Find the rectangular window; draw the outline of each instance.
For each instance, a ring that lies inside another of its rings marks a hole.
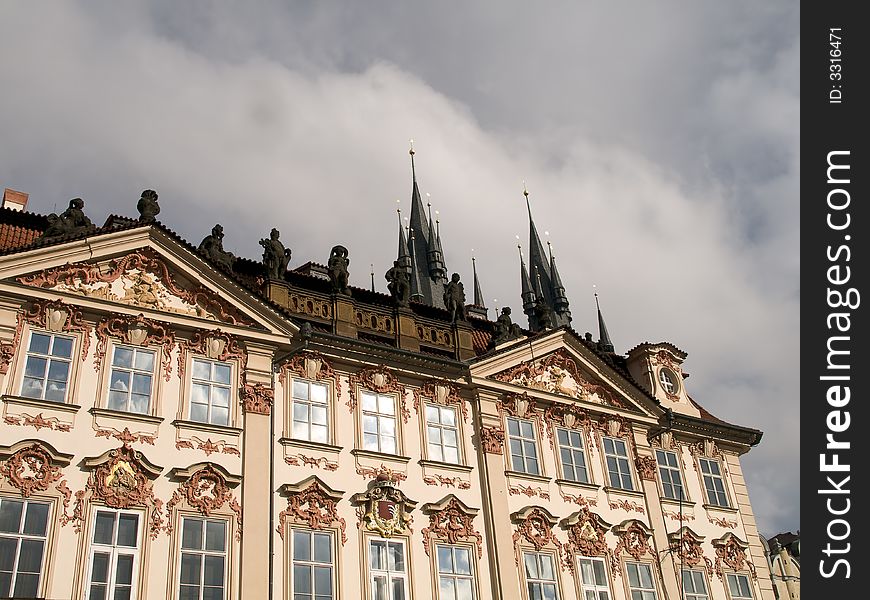
[[[556,580],[556,574],[553,562],[553,558],[550,554],[535,552],[523,552],[524,567],[528,596],[528,600],[558,600],[558,590]]]
[[[180,569],[179,600],[221,600],[225,599],[226,575],[226,550],[227,526],[226,521],[184,517],[182,521],[181,564]]]
[[[610,600],[610,592],[605,561],[601,558],[579,558],[582,593],[583,600]]]
[[[362,403],[363,449],[392,454],[397,454],[397,438],[396,400],[393,396],[377,394],[363,391],[361,395]]]
[[[726,574],[728,585],[729,595],[732,600],[753,600],[749,578],[747,576],[742,574],[729,573]]]
[[[329,443],[328,414],[328,395],[329,389],[327,385],[303,380],[294,380],[292,384],[292,438],[325,443]]]
[[[623,439],[605,437],[603,440],[605,458],[609,477],[610,485],[615,488],[630,490],[634,489],[628,456],[627,445]]]
[[[709,600],[709,596],[707,591],[706,582],[703,571],[693,570],[682,570],[683,597],[687,600]]]
[[[428,451],[428,458],[432,460],[458,464],[460,460],[458,428],[456,410],[452,408],[427,404],[425,408],[426,416]]]
[[[656,450],[656,455],[663,493],[664,497],[679,500],[686,500],[685,492],[681,478],[681,474],[676,453],[670,451]]]
[[[107,509],[98,509],[94,515],[92,542],[89,555],[88,600],[135,600],[138,574],[139,544],[139,514]]]
[[[437,564],[438,600],[475,600],[474,585],[473,563],[470,548],[459,546],[437,545]]]
[[[31,336],[26,361],[21,393],[24,397],[41,399],[58,402],[65,402],[69,379],[74,342],[73,338],[57,335],[33,332]]]
[[[563,429],[557,429],[557,435],[563,474],[564,479],[578,482],[587,483],[589,482],[584,450],[583,437],[581,432]]]
[[[229,411],[231,392],[230,382],[232,370],[231,365],[227,363],[200,359],[193,359],[193,367],[190,408],[190,420],[200,422],[221,425],[229,425]]]
[[[534,422],[508,417],[507,421],[509,445],[511,457],[511,469],[520,472],[537,475],[541,473],[537,450]]]
[[[404,543],[399,541],[380,539],[370,539],[368,544],[370,573],[369,580],[373,600],[404,600],[408,597],[407,584],[407,576]]]
[[[47,503],[0,498],[0,597],[36,597],[39,590],[47,532],[47,523],[50,507]]]
[[[331,600],[335,597],[334,590],[332,534],[302,529],[292,529],[291,545],[292,569],[291,575],[292,579],[293,600]]]
[[[155,351],[123,346],[116,346],[114,350],[107,407],[114,410],[144,414],[150,413]]]
[[[704,485],[709,503],[716,506],[725,507],[729,506],[728,500],[724,485],[719,463],[718,461],[704,458],[700,458],[699,462],[701,469]]]
[[[626,562],[626,568],[628,577],[630,596],[631,600],[657,600],[657,595],[655,587],[651,565],[644,563],[640,563]]]

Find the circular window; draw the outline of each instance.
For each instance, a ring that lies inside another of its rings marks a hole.
[[[659,372],[659,380],[662,387],[668,395],[674,395],[679,391],[679,386],[677,376],[669,369],[665,368],[661,368]]]

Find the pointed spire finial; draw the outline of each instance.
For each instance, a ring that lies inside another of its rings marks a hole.
[[[376,291],[375,288],[374,270],[373,263],[370,264],[371,273],[370,271],[371,279],[371,291],[374,292]]]
[[[593,284],[594,294],[596,305],[599,329],[599,336],[598,345],[600,349],[606,352],[614,352],[614,346],[609,336],[600,307],[598,294],[597,291],[597,286]]]
[[[416,178],[415,165],[414,158],[415,152],[413,144],[413,138],[409,139],[410,146],[409,153],[411,158],[412,174],[412,178],[414,183],[416,183]]]

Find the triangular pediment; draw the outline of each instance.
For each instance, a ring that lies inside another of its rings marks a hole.
[[[505,351],[485,358],[472,366],[472,375],[512,388],[528,392],[548,395],[563,401],[573,401],[656,416],[662,412],[651,397],[624,374],[603,360],[599,355],[588,348],[570,330],[562,329],[522,344],[512,346]]]
[[[42,290],[73,304],[77,296],[87,302],[121,305],[153,316],[189,318],[218,325],[248,327],[279,332],[295,331],[295,327],[255,295],[210,265],[202,258],[158,228],[149,227],[130,231],[105,233],[83,241],[27,251],[0,258],[0,268],[5,274],[4,283]]]

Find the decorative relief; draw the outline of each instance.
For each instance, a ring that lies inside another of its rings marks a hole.
[[[534,488],[520,484],[520,485],[509,488],[509,495],[524,495],[530,497],[537,496],[549,501],[550,497],[549,492],[539,487]]]
[[[433,486],[438,485],[450,487],[456,487],[459,489],[470,489],[471,485],[469,482],[465,481],[458,477],[451,478],[442,476],[438,474],[434,474],[432,475],[425,475],[422,479],[425,484]]]
[[[708,516],[708,520],[711,524],[726,528],[733,529],[737,527],[738,523],[735,521],[730,521],[724,518],[716,518]]]
[[[606,540],[606,534],[611,525],[603,520],[599,515],[590,511],[586,508],[582,509],[562,521],[562,527],[568,532],[568,541],[565,545],[566,555],[564,565],[569,571],[573,572],[577,556],[593,557],[607,555],[609,551]]]
[[[187,505],[196,510],[205,517],[222,508],[230,502],[235,502],[229,487],[227,480],[221,472],[211,464],[207,464],[181,482],[166,505],[167,514],[171,515],[173,510],[180,502],[185,501]],[[170,519],[164,529],[169,534],[172,530],[172,523]],[[241,527],[240,520],[237,526]]]
[[[407,480],[407,474],[393,470],[385,465],[381,464],[379,468],[365,467],[356,466],[356,470],[357,474],[365,478],[382,479],[393,482],[403,481]]]
[[[171,361],[171,353],[175,343],[175,336],[169,324],[145,318],[141,313],[137,316],[117,316],[104,319],[97,324],[96,329],[97,342],[94,365],[96,372],[100,371],[102,361],[106,355],[109,337],[120,339],[125,343],[135,345],[158,345],[162,347],[162,364],[165,380],[169,382],[172,368]]]
[[[469,509],[452,494],[446,504],[444,500],[436,504],[423,506],[423,511],[429,515],[429,526],[422,529],[424,549],[428,556],[430,552],[430,540],[434,538],[450,544],[455,544],[461,541],[475,542],[478,550],[478,558],[482,557],[483,536],[474,527],[472,521],[478,511]]]
[[[287,308],[292,312],[331,321],[333,317],[333,309],[331,301],[327,301],[323,299],[305,295],[290,293],[288,297]]]
[[[0,341],[0,375],[4,375],[8,373],[9,367],[14,357],[15,345],[11,343],[3,341]]]
[[[304,351],[294,355],[282,364],[279,376],[279,380],[282,385],[286,385],[285,371],[289,371],[303,378],[314,381],[319,381],[327,379],[331,379],[334,385],[336,398],[340,397],[341,393],[341,388],[340,379],[338,375],[334,370],[330,362],[321,353],[314,351]]]
[[[350,389],[347,405],[352,412],[356,409],[358,402],[357,396],[359,388],[373,391],[381,394],[396,393],[399,407],[404,423],[408,423],[410,416],[410,412],[405,403],[406,390],[405,386],[399,382],[396,376],[384,365],[362,370],[349,376]]]
[[[595,445],[594,439],[591,433],[593,427],[593,423],[589,415],[586,411],[570,405],[555,404],[548,407],[544,412],[544,419],[547,425],[547,430],[551,443],[555,443],[556,436],[555,431],[556,427],[563,427],[567,429],[578,430],[583,432],[587,449]]]
[[[651,456],[637,456],[635,460],[635,465],[642,480],[656,481],[657,463],[656,459]]]
[[[200,450],[208,456],[213,453],[218,453],[240,456],[239,449],[233,446],[228,445],[225,441],[221,440],[217,442],[212,442],[209,438],[203,441],[198,438],[194,437],[189,440],[180,440],[176,441],[175,446],[177,450],[183,449]]]
[[[503,454],[503,448],[505,440],[504,430],[496,426],[482,426],[479,431],[480,441],[483,448],[484,452],[499,455]]]
[[[45,428],[67,433],[71,431],[72,424],[62,422],[55,417],[44,418],[42,413],[32,416],[23,413],[16,416],[4,415],[4,423],[8,425],[23,426],[31,426],[38,430]]]
[[[323,468],[328,471],[336,471],[340,465],[336,462],[332,462],[324,457],[309,457],[301,454],[297,455],[285,456],[284,460],[286,464],[293,466],[307,465],[316,468]]]
[[[668,535],[669,541],[669,547],[672,553],[680,557],[680,562],[691,567],[697,567],[702,561],[709,572],[712,571],[713,567],[711,560],[704,555],[702,545],[703,537],[696,534],[690,529],[685,526],[678,531]]]
[[[526,362],[493,376],[496,380],[596,403],[619,407],[626,406],[613,392],[606,387],[589,379],[577,368],[575,360],[562,348],[539,360]]]
[[[68,486],[66,480],[62,480],[60,483],[56,484],[55,489],[62,494],[62,512],[59,516],[59,520],[62,526],[64,526],[70,522],[75,520],[76,518],[81,519],[81,515],[75,516],[68,513],[69,506],[72,496],[72,492]]]
[[[4,462],[0,464],[0,474],[6,477],[11,485],[18,489],[26,499],[35,492],[42,492],[48,489],[51,484],[62,478],[61,469],[53,465],[51,457],[47,451],[38,442],[19,450],[13,454]]]
[[[421,412],[423,401],[427,400],[440,405],[445,406],[458,405],[464,421],[468,421],[468,413],[466,403],[460,395],[460,390],[459,386],[452,382],[446,380],[434,379],[430,379],[422,383],[421,389],[413,389],[414,399],[413,405],[417,413]]]
[[[576,504],[583,507],[596,506],[598,502],[596,498],[587,498],[581,495],[573,495],[564,493],[560,489],[560,495],[563,501]]]
[[[532,545],[538,551],[550,544],[556,548],[558,555],[558,562],[562,565],[562,543],[555,537],[552,527],[558,521],[544,510],[537,507],[530,507],[512,515],[513,519],[517,525],[512,538],[516,549],[519,541],[524,540]],[[515,560],[519,565],[519,552],[516,552]]]
[[[623,437],[627,438],[633,448],[634,442],[632,434],[632,429],[630,424],[622,415],[601,415],[598,421],[593,423],[593,426],[597,428],[602,434],[611,437]]]
[[[409,513],[416,507],[416,502],[409,500],[404,494],[391,480],[383,476],[372,483],[366,492],[355,495],[352,499],[352,503],[364,505],[363,523],[369,531],[373,531],[384,537],[390,537],[403,534],[410,530],[411,517]]]
[[[645,510],[643,506],[638,503],[634,501],[623,500],[615,501],[609,501],[609,505],[611,509],[620,509],[631,512],[631,511],[635,511],[639,513],[644,514]]]
[[[664,349],[658,351],[652,358],[652,363],[670,368],[673,371],[679,375],[681,372],[681,365],[671,353]]]
[[[113,438],[122,442],[123,444],[128,445],[135,442],[148,444],[153,446],[157,437],[140,433],[133,434],[126,426],[123,431],[119,432],[114,429],[95,429],[95,437],[104,437],[108,439]]]
[[[687,522],[695,520],[694,515],[685,513],[681,514],[675,511],[662,510],[662,514],[667,517],[673,520],[680,522]]]
[[[613,529],[619,539],[618,543],[612,554],[611,568],[613,572],[614,576],[621,575],[621,565],[620,556],[623,551],[636,560],[640,560],[644,555],[648,554],[655,558],[655,553],[649,542],[652,531],[645,525],[641,522],[636,520],[628,520]]]
[[[715,572],[721,581],[723,578],[722,563],[735,571],[749,570],[753,579],[757,579],[756,567],[746,558],[746,551],[749,547],[747,543],[736,537],[733,533],[730,532],[725,534],[722,538],[712,541],[716,553]]]
[[[180,379],[184,379],[188,353],[200,354],[216,361],[238,360],[238,374],[239,388],[245,385],[244,379],[247,363],[247,355],[236,337],[219,329],[210,331],[200,330],[195,332],[190,340],[179,342],[178,375]]]
[[[304,481],[297,486],[284,486],[283,490],[288,494],[287,507],[279,513],[277,531],[283,540],[286,521],[303,524],[312,529],[323,530],[337,524],[340,530],[342,546],[346,543],[346,521],[338,515],[337,504],[343,493],[333,491],[314,476]],[[310,481],[306,488],[301,486]]]
[[[454,340],[452,332],[447,329],[417,325],[417,338],[424,343],[452,348],[454,345]]]
[[[108,264],[109,273],[102,273],[98,265],[83,263],[69,264],[17,278],[22,284],[123,303],[166,312],[171,312],[242,325],[255,325],[252,321],[218,294],[202,286],[188,289],[178,283],[159,254],[150,248],[145,248]]]
[[[261,383],[250,384],[246,383],[240,390],[240,397],[245,412],[266,415],[270,415],[274,397],[274,393],[271,387]]]
[[[357,327],[383,333],[390,335],[394,335],[396,331],[395,323],[392,316],[379,314],[375,312],[367,311],[355,310],[355,320]]]
[[[16,331],[12,345],[15,349],[20,346],[25,324],[52,332],[81,333],[82,340],[80,356],[82,362],[86,360],[90,342],[91,326],[84,322],[81,311],[75,306],[64,304],[62,300],[35,300],[18,312]]]

